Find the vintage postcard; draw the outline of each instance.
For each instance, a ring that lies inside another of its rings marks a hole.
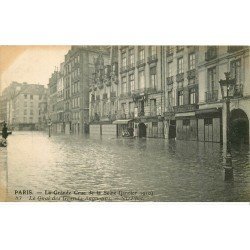
[[[191,46],[165,45],[159,46],[119,45],[101,46],[74,45],[70,46],[0,46],[0,201],[33,202],[120,202],[124,201],[157,202],[199,202],[250,201],[249,130],[250,104],[250,59],[249,46]]]

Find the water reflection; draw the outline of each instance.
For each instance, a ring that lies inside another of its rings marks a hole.
[[[180,141],[159,139],[132,139],[71,135],[54,135],[49,138],[45,133],[31,132],[17,132],[8,138],[9,142],[7,149],[1,150],[0,173],[1,186],[8,187],[8,192],[12,195],[15,189],[30,189],[41,191],[45,189],[74,190],[122,190],[145,191],[154,191],[154,196],[147,199],[154,201],[250,201],[249,146],[232,148],[234,171],[234,182],[223,182],[222,153],[222,146],[217,143],[208,143]],[[7,175],[9,184],[7,185]]]

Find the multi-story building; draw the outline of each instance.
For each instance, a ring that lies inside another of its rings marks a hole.
[[[51,126],[51,131],[53,132],[57,132],[58,115],[57,112],[57,104],[58,98],[57,87],[59,77],[59,73],[57,69],[56,68],[49,79],[48,90],[48,123],[49,121],[52,125]]]
[[[198,63],[199,57],[199,46],[167,46],[165,49],[165,63],[164,67],[166,72],[165,95],[166,104],[164,112],[165,124],[165,138],[174,138],[188,140],[197,140],[197,120],[194,112],[198,109],[199,93]]]
[[[164,136],[162,112],[164,104],[163,72],[162,67],[163,63],[162,58],[163,47],[159,46],[120,46],[118,59],[119,69],[119,79],[118,92],[119,96],[118,113],[121,119],[133,119],[132,129],[134,130],[134,136],[143,137],[162,137]],[[122,130],[127,127],[122,126]]]
[[[65,132],[67,133],[71,132],[75,133],[79,133],[88,132],[89,116],[89,86],[92,79],[92,73],[94,69],[94,63],[93,59],[98,55],[100,51],[105,51],[105,47],[97,46],[72,46],[68,53],[65,55],[64,70],[64,98],[65,106],[64,110]]]
[[[230,120],[232,141],[239,140],[249,144],[249,129],[250,107],[250,63],[249,46],[201,46],[199,50],[200,55],[199,60],[199,109],[196,113],[196,117],[198,122],[198,141],[226,142],[226,110],[225,103],[222,99],[222,95],[219,83],[220,79],[225,79],[224,72],[230,72],[231,79],[235,79],[235,86],[233,96],[230,107],[231,118]]]
[[[96,60],[95,69],[92,86],[90,86],[90,116],[92,124],[97,123],[103,125],[97,126],[91,125],[91,131],[95,131],[95,133],[119,135],[126,131],[135,136],[144,137],[164,137],[162,112],[164,104],[164,99],[162,71],[162,47],[158,46],[110,46],[110,64],[105,64],[101,54]],[[111,122],[113,125],[106,125]]]
[[[57,133],[60,133],[65,132],[64,113],[64,81],[63,83],[64,77],[64,63],[61,63],[60,65],[60,69],[57,76],[57,97],[56,106],[57,120],[56,127]]]
[[[93,74],[93,82],[90,86],[90,119],[92,130],[99,134],[111,133],[119,135],[130,128],[134,135],[140,137],[156,137],[175,138],[179,140],[189,140],[221,142],[226,140],[225,108],[221,93],[219,80],[224,78],[224,72],[231,72],[231,78],[237,79],[233,98],[231,102],[231,120],[232,136],[249,142],[249,93],[250,89],[249,78],[249,47],[245,46],[118,46],[111,46],[110,51],[110,62],[105,63],[102,54],[95,60],[95,70]]]
[[[3,95],[1,95],[0,98],[0,121],[2,122],[7,120],[7,97]]]
[[[90,101],[89,106],[90,128],[90,134],[111,134],[116,135],[116,125],[112,124],[113,121],[117,119],[118,101],[117,95],[118,91],[118,46],[112,46],[107,49],[100,51],[98,55],[93,58],[93,62],[92,81],[89,87],[89,99]]]
[[[9,127],[13,129],[20,130],[35,130],[39,129],[42,121],[41,115],[39,112],[39,105],[46,100],[46,91],[43,85],[22,83],[13,82],[10,86],[5,89],[2,96],[6,99],[6,120]]]
[[[250,91],[249,76],[250,65],[249,60],[249,47],[239,46],[169,46],[165,48],[166,50],[166,85],[165,90],[166,105],[164,114],[165,120],[165,137],[170,138],[175,137],[181,140],[192,140],[216,142],[226,141],[226,112],[225,103],[222,99],[221,91],[219,81],[225,78],[224,72],[230,72],[231,78],[236,80],[236,84],[234,92],[234,96],[231,102],[231,130],[233,139],[240,138],[246,142],[249,142],[249,124],[250,110],[249,95]]]

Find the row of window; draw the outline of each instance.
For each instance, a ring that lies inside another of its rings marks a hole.
[[[215,66],[208,69],[207,74],[208,79],[207,82],[207,91],[209,92],[213,92],[213,91],[218,89],[219,86],[218,83],[219,80],[217,74],[218,74],[218,70]],[[242,60],[238,59],[230,62],[230,76],[236,80],[236,84],[241,84],[241,61]]]
[[[65,74],[68,74],[72,69],[75,65],[75,64],[80,62],[80,55],[77,56],[70,61],[72,62],[70,62],[66,65],[65,66]]]
[[[135,79],[134,74],[132,74],[128,76],[128,85],[127,82],[127,76],[122,77],[121,86],[121,93],[123,94],[127,92],[131,92],[135,90]],[[156,71],[156,67],[152,67],[151,69],[150,67],[150,88],[156,89],[157,82]],[[145,82],[145,71],[143,70],[138,72],[139,85],[138,87],[139,89],[143,89],[146,87]]]
[[[28,103],[26,102],[24,102],[24,107],[27,107],[28,105]],[[35,103],[31,102],[29,103],[32,108],[34,105],[34,104]]]
[[[34,111],[32,110],[30,110],[30,115],[33,115],[34,113]],[[27,115],[27,110],[25,108],[24,113],[24,115]]]
[[[195,88],[190,88],[187,93],[188,95],[188,104],[196,104],[198,101],[197,94],[198,96],[197,89]],[[179,90],[178,92],[177,90],[177,101],[176,105],[179,106],[185,105],[184,104],[184,92],[183,90]],[[175,100],[172,89],[171,91],[168,91],[168,102],[169,106],[175,106]]]
[[[192,70],[196,68],[196,54],[194,53],[192,53],[188,55],[188,70]],[[177,74],[185,73],[184,72],[184,61],[183,57],[181,57],[177,59]],[[174,75],[174,72],[173,61],[169,62],[168,63],[168,77],[170,77]]]
[[[128,51],[128,55],[127,57],[127,52],[126,50],[122,50],[121,57],[122,67],[126,67],[127,65],[134,66],[135,62],[135,52],[134,48],[130,48]],[[143,46],[139,46],[138,51],[138,60],[140,61],[144,61],[145,59],[145,48]],[[157,54],[157,50],[156,46],[150,46],[149,48],[149,52],[150,56],[156,55]],[[128,62],[127,60],[128,57]]]
[[[72,115],[72,119],[75,120],[79,120],[80,118],[80,112],[73,112]]]
[[[26,118],[28,117],[23,117],[23,122],[25,123],[29,121],[30,123],[33,122],[33,117],[29,117],[29,119]]]
[[[32,95],[24,94],[24,99],[26,99],[30,98],[30,100],[33,100],[33,95],[31,94]],[[39,101],[41,96],[42,97],[43,96],[39,95]]]

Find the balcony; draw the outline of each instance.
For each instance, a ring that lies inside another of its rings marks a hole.
[[[116,91],[115,93],[114,91],[110,93],[110,99],[115,99],[116,97]]]
[[[127,67],[127,69],[128,71],[136,69],[135,68],[135,64],[134,63],[130,63]]]
[[[154,63],[158,61],[157,54],[153,54],[155,55],[151,55],[149,58],[148,56],[148,64]]]
[[[176,76],[176,82],[180,82],[184,80],[184,73],[178,73]]]
[[[184,50],[184,46],[176,46],[176,51],[177,53],[183,51]]]
[[[187,79],[191,80],[189,79],[195,79],[196,77],[196,69],[192,69],[192,70],[187,71]]]
[[[143,58],[142,60],[138,60],[137,63],[137,68],[142,67],[146,66],[145,65],[145,61]]]
[[[208,47],[207,52],[205,54],[205,60],[208,61],[212,60],[217,58],[217,48],[214,46],[210,46],[212,47]]]
[[[228,53],[233,53],[238,51],[244,49],[244,46],[228,46]]]
[[[109,97],[108,96],[106,92],[105,94],[104,92],[103,97],[102,99],[105,100]]]
[[[189,55],[190,53],[194,53],[198,47],[196,46],[187,46]]]
[[[198,104],[189,104],[185,105],[179,106],[174,106],[173,109],[175,113],[181,113],[195,111],[197,108],[198,110]]]
[[[236,87],[235,88],[234,97],[243,97],[243,85],[242,84],[238,84],[234,86]]]
[[[120,73],[123,74],[121,73],[126,73],[127,71],[127,66],[123,66],[120,68]]]
[[[169,57],[169,56],[173,56],[174,51],[174,47],[170,46],[169,46],[167,50],[166,56]]]
[[[150,87],[146,89],[146,93],[151,94],[158,92],[157,91],[155,87]]]
[[[214,102],[218,101],[218,90],[212,90],[214,91],[205,92],[206,102]]]
[[[167,77],[167,85],[172,85],[174,81],[173,80],[173,76],[169,76],[171,77]]]

